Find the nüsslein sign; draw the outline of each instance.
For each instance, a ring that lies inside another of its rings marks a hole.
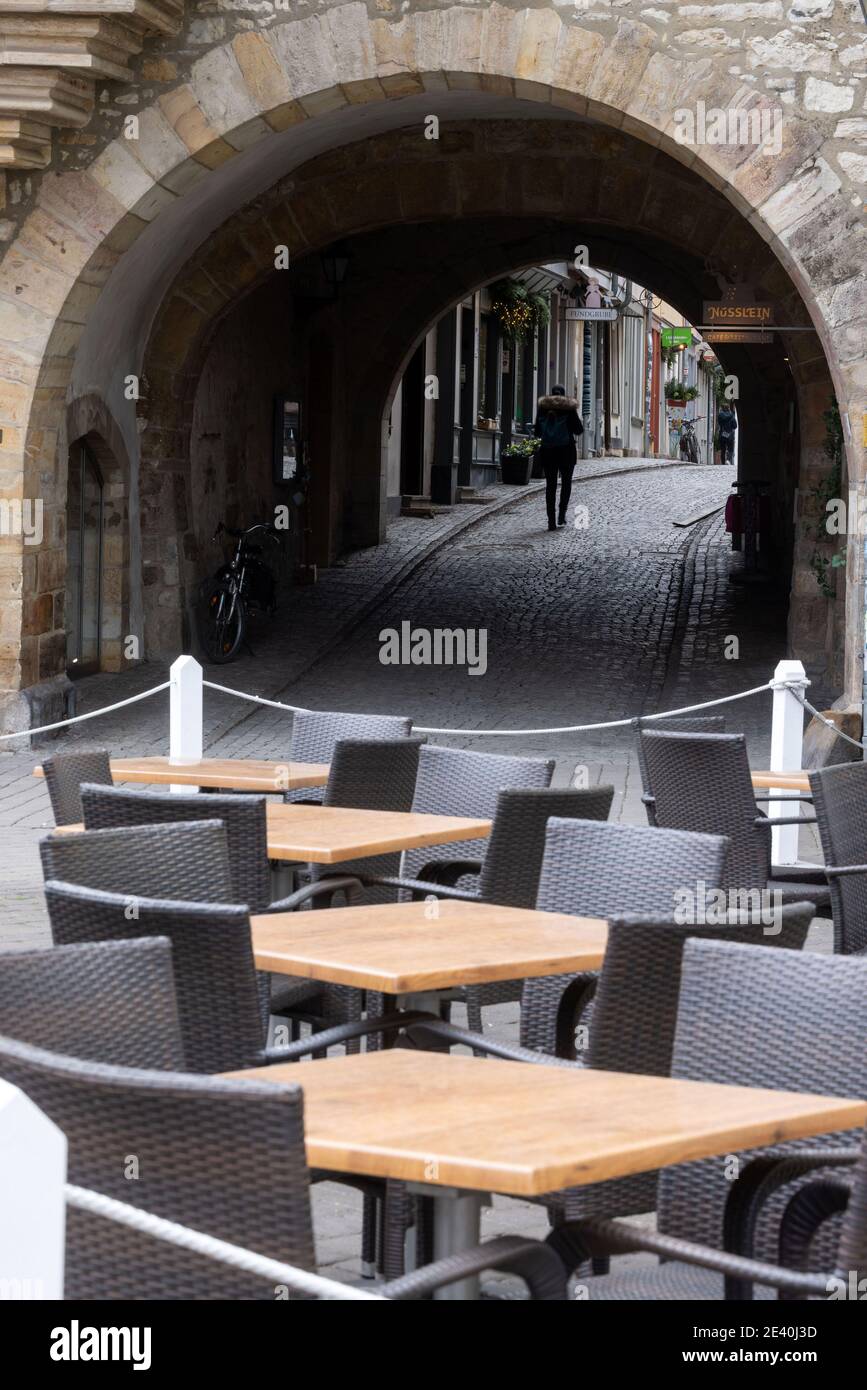
[[[749,326],[759,328],[773,324],[773,306],[768,303],[739,303],[724,301],[705,301],[703,306],[704,324],[709,327],[716,325],[723,327],[744,327]]]

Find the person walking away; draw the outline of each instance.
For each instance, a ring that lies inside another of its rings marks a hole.
[[[719,450],[723,464],[733,462],[735,434],[737,427],[737,416],[731,404],[725,403],[719,409],[717,419],[717,428],[719,439]]]
[[[534,426],[534,435],[541,440],[539,454],[546,481],[546,503],[549,531],[565,525],[567,509],[571,493],[572,477],[577,455],[575,440],[583,434],[583,426],[578,413],[578,401],[566,395],[563,385],[554,385],[551,394],[539,398]],[[560,483],[559,511],[556,506],[558,478]]]

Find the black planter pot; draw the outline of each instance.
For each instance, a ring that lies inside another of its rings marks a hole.
[[[506,484],[519,485],[525,485],[529,482],[532,465],[532,457],[515,457],[501,456],[500,462],[502,482]]]

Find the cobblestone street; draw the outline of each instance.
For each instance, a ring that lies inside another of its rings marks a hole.
[[[386,546],[348,556],[345,565],[323,573],[318,586],[294,591],[287,615],[253,641],[257,654],[205,674],[219,683],[312,707],[407,713],[419,724],[465,729],[543,727],[611,720],[729,694],[766,682],[785,649],[785,608],[769,585],[744,586],[728,578],[740,559],[732,556],[721,515],[732,475],[723,469],[649,466],[631,458],[581,464],[572,503],[588,508],[588,526],[548,533],[540,487],[518,495],[502,486],[481,506],[456,508],[431,520],[402,518],[393,523]],[[30,776],[37,752],[0,754],[0,819],[4,842],[2,945],[48,944],[36,844],[51,818],[43,785]],[[568,786],[578,766],[587,766],[592,781],[612,782],[618,790],[611,817],[640,824],[645,821],[629,729],[488,739],[471,734],[439,740],[462,746],[557,757],[556,783]],[[230,756],[287,757],[292,716],[206,691],[206,742],[209,752]],[[488,634],[486,673],[470,676],[466,667],[382,665],[379,634],[408,620],[413,627],[484,628]],[[116,752],[167,752],[168,696],[164,694],[77,728],[54,744],[58,748],[108,745]],[[323,1184],[315,1192],[319,1262],[336,1277],[357,1277],[359,1202],[348,1190]],[[166,669],[151,663],[123,677],[100,676],[80,682],[80,713],[165,680]],[[762,695],[725,709],[730,729],[747,731],[753,765],[767,765],[771,701]],[[540,1208],[500,1198],[484,1218],[483,1233],[543,1234],[546,1220]],[[491,1012],[493,1029],[514,1038],[518,1006],[507,1004]],[[739,659],[726,660],[723,645],[732,635],[739,639]],[[814,929],[814,943],[822,947],[825,923]]]
[[[587,508],[587,525],[548,533],[539,485],[521,494],[500,486],[485,504],[455,508],[432,519],[401,518],[392,523],[386,545],[349,555],[344,564],[323,573],[317,586],[294,590],[285,614],[253,635],[254,654],[205,674],[220,684],[309,707],[407,713],[420,725],[473,730],[539,728],[608,721],[736,693],[767,681],[784,651],[785,608],[769,583],[750,586],[729,582],[741,560],[731,552],[720,511],[731,483],[729,470],[672,466],[659,468],[631,459],[587,461],[578,467],[571,504]],[[6,848],[2,876],[11,891],[0,932],[5,943],[44,940],[36,842],[51,818],[43,786],[32,778],[32,751],[0,753],[0,817]],[[556,783],[570,784],[579,765],[617,788],[614,817],[643,822],[629,729],[513,737],[436,736],[456,746],[557,757]],[[206,747],[214,755],[286,758],[291,738],[291,716],[207,690],[205,702]],[[409,621],[413,627],[485,629],[488,667],[482,676],[459,666],[382,665],[380,633]],[[168,696],[164,693],[90,723],[82,723],[52,743],[54,748],[108,746],[118,754],[168,751]],[[92,677],[79,682],[78,713],[99,708],[166,680],[167,668],[150,662],[124,675]],[[770,699],[758,695],[726,710],[730,728],[747,732],[753,765],[767,765]],[[725,643],[738,638],[738,660],[725,659]]]

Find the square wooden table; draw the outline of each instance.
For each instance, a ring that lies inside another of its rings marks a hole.
[[[491,820],[407,812],[357,810],[350,808],[295,805],[290,803],[268,803],[267,814],[268,853],[271,859],[330,864],[412,848],[433,846],[490,836]]]
[[[270,859],[335,864],[348,860],[402,850],[486,837],[490,834],[492,822],[488,820],[415,813],[370,811],[345,808],[296,805],[289,803],[268,803],[266,808],[267,826],[267,852]],[[54,833],[79,833],[85,828],[81,822],[54,828]]]
[[[422,1184],[435,1201],[435,1258],[469,1247],[478,1242],[481,1207],[488,1191],[528,1197],[711,1156],[862,1126],[867,1118],[867,1101],[683,1080],[396,1049],[298,1064],[278,1065],[232,1073],[237,1079],[296,1084],[303,1089],[307,1161],[313,1167]],[[453,1297],[473,1296],[468,1285],[447,1291]]]
[[[259,969],[376,991],[395,996],[416,996],[412,1007],[425,1007],[418,996],[459,986],[598,969],[603,959],[609,929],[605,920],[494,905],[441,899],[431,902],[390,903],[323,910],[312,913],[278,913],[253,917],[251,924],[256,965]]]
[[[224,788],[252,792],[276,792],[323,786],[328,782],[329,765],[298,762],[282,762],[251,759],[233,759],[206,758],[190,762],[171,762],[169,758],[161,756],[111,758],[111,770],[114,781],[121,782]],[[40,764],[32,772],[37,777],[45,776]]]

